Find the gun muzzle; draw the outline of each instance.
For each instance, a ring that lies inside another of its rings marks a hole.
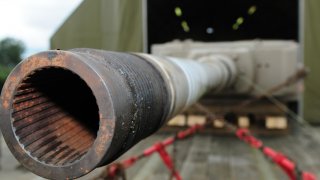
[[[221,90],[232,85],[236,76],[236,68],[231,60],[222,56],[214,56],[199,61],[181,60],[174,58],[162,58],[144,54],[136,54],[112,52],[89,49],[75,49],[67,51],[47,51],[31,56],[20,63],[9,76],[2,90],[0,120],[2,133],[11,151],[21,164],[34,173],[40,176],[51,179],[71,179],[83,176],[96,168],[110,163],[138,142],[155,132],[169,119],[182,111],[197,101],[202,95],[210,90]]]

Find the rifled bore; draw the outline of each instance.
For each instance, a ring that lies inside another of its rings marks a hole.
[[[61,68],[52,68],[44,68],[33,72],[20,83],[14,95],[13,104],[13,110],[12,115],[14,132],[18,140],[26,151],[35,159],[46,164],[59,165],[63,165],[77,161],[85,154],[92,145],[96,137],[99,126],[99,111],[97,106],[95,97],[90,89],[82,79],[77,75],[68,70]]]

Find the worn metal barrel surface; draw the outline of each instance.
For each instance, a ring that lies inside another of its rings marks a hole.
[[[170,58],[163,58],[142,54],[120,53],[89,49],[74,49],[67,51],[47,51],[32,56],[26,59],[17,66],[9,76],[2,90],[0,122],[2,133],[12,153],[24,166],[37,175],[51,179],[71,179],[83,176],[96,168],[110,163],[138,142],[158,130],[166,121],[197,101],[203,94],[210,90],[220,90],[232,85],[236,76],[236,69],[232,61],[225,57],[217,56],[204,59],[200,62]]]

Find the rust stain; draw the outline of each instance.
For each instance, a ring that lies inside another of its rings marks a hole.
[[[4,109],[8,109],[9,108],[9,104],[8,100],[4,100],[2,103],[2,105]]]

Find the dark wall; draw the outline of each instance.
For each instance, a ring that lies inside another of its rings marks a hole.
[[[264,39],[289,39],[298,40],[298,0],[258,0],[245,0],[247,1],[231,0],[216,1],[210,0],[149,0],[147,5],[148,9],[148,36],[149,44],[162,43],[176,39],[192,39],[202,41],[228,41],[259,38]]]

